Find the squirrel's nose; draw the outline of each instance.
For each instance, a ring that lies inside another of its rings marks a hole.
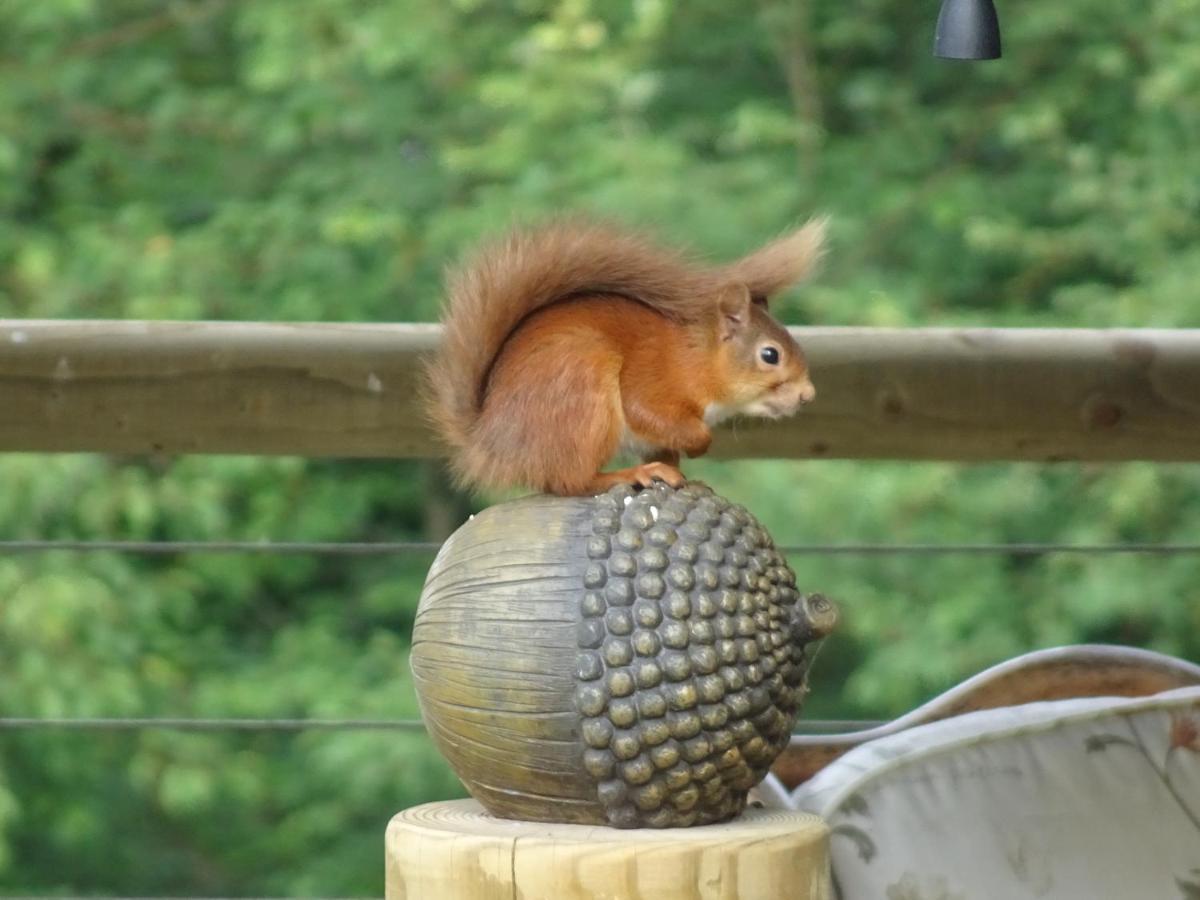
[[[799,388],[798,397],[800,403],[806,404],[812,401],[816,395],[815,387],[810,380],[806,378],[801,384]]]

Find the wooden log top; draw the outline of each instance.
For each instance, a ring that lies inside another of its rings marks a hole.
[[[420,358],[436,346],[440,331],[436,325],[364,324],[0,320],[0,451],[93,451],[129,454],[230,453],[360,457],[428,457],[440,453],[420,411]],[[1200,461],[1200,330],[1114,330],[796,328],[792,330],[809,355],[818,399],[798,416],[782,422],[743,421],[720,430],[711,452],[718,457],[857,458],[982,461],[987,460]]]
[[[386,900],[498,900],[519,897],[529,900],[594,900],[599,897],[626,900],[830,900],[832,893],[829,870],[828,829],[816,816],[797,812],[750,810],[728,823],[689,828],[622,830],[599,826],[536,823],[490,817],[472,800],[429,803],[403,811],[392,819],[386,834]]]

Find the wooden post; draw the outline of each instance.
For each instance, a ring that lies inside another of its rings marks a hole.
[[[489,817],[474,800],[430,803],[403,811],[392,819],[386,834],[386,900],[596,900],[830,900],[832,893],[829,871],[828,829],[820,819],[805,813],[752,809],[730,823],[692,828],[621,830],[596,826],[533,823]]]

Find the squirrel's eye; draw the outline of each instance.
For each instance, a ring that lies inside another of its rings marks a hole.
[[[777,348],[773,346],[768,345],[761,348],[760,353],[760,358],[766,363],[770,365],[776,365],[779,361],[779,352]]]

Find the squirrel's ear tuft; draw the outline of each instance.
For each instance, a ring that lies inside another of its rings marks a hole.
[[[805,225],[725,267],[724,274],[732,280],[745,284],[753,297],[765,299],[795,284],[811,273],[824,251],[827,217],[818,217],[808,221]]]
[[[720,317],[720,331],[721,339],[726,341],[731,339],[746,327],[750,319],[751,293],[744,284],[729,284],[722,289],[718,298],[718,309]]]

